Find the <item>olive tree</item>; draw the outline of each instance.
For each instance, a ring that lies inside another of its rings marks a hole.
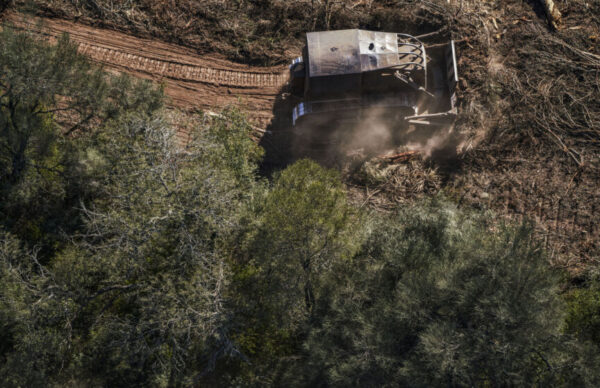
[[[203,132],[184,148],[175,146],[174,132],[161,116],[125,115],[89,141],[88,148],[93,156],[85,164],[103,172],[94,176],[102,192],[93,202],[79,204],[85,223],[80,232],[71,236],[71,243],[42,268],[48,281],[43,281],[40,274],[30,274],[40,289],[31,294],[29,301],[39,299],[39,304],[23,305],[24,315],[13,320],[16,334],[12,340],[15,344],[9,353],[11,368],[5,370],[4,381],[15,381],[31,367],[29,344],[50,342],[56,346],[40,346],[38,351],[50,354],[36,361],[36,369],[51,381],[61,384],[79,383],[93,385],[168,385],[193,384],[211,371],[220,358],[239,355],[229,333],[233,314],[227,303],[227,290],[230,279],[228,241],[238,232],[243,205],[254,189],[248,183],[253,181],[260,151],[248,136],[250,128],[236,112],[226,113],[217,122],[207,123]],[[248,154],[228,157],[228,149],[237,141],[244,143],[235,146],[249,150]],[[18,298],[11,290],[7,290],[6,300]],[[38,310],[40,319],[24,319]]]
[[[380,221],[345,277],[331,277],[328,308],[322,312],[322,317],[313,327],[304,345],[306,366],[304,384],[323,382],[334,385],[473,386],[487,386],[564,384],[589,385],[598,377],[588,375],[598,356],[586,357],[590,353],[562,333],[564,307],[560,299],[557,274],[550,267],[527,225],[516,227],[498,225],[489,217],[458,210],[455,206],[443,202],[403,209],[389,219]]]
[[[251,255],[253,262],[267,279],[269,290],[264,296],[277,298],[276,303],[282,303],[282,312],[299,315],[289,319],[296,320],[303,316],[310,316],[315,308],[321,275],[329,271],[337,261],[350,258],[359,242],[354,240],[358,219],[356,211],[347,203],[346,193],[338,173],[321,167],[315,162],[306,159],[297,162],[284,170],[275,178],[272,189],[264,197],[256,231],[252,236]]]
[[[86,184],[78,173],[79,156],[82,150],[69,135],[79,132],[88,133],[98,129],[108,122],[130,112],[153,112],[162,106],[162,90],[144,81],[135,81],[126,76],[111,76],[79,54],[76,45],[65,35],[52,45],[26,32],[17,32],[8,24],[0,32],[0,223],[27,241],[44,242],[46,248],[55,247],[59,232],[73,227],[78,217],[70,210],[86,193]]]

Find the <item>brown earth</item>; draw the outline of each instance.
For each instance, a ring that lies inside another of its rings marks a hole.
[[[138,38],[115,31],[87,26],[64,20],[48,18],[35,18],[8,11],[3,16],[2,21],[9,23],[20,29],[33,31],[51,40],[55,39],[64,33],[68,33],[72,41],[78,45],[79,52],[101,64],[108,70],[128,73],[135,76],[163,83],[171,105],[186,110],[221,111],[225,106],[236,105],[245,111],[251,122],[260,128],[266,128],[273,116],[273,106],[280,89],[287,81],[286,66],[264,67],[255,67],[231,62],[216,54],[206,55],[198,55],[190,49],[152,39]]]

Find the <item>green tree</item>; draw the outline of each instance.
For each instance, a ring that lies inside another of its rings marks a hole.
[[[2,331],[0,338],[0,384],[7,387],[36,386],[48,385],[54,375],[60,371],[61,363],[69,353],[68,333],[71,329],[62,325],[69,323],[69,311],[74,307],[73,301],[64,295],[64,289],[57,285],[49,271],[39,262],[37,250],[29,250],[14,236],[0,230],[0,327]]]
[[[97,133],[87,145],[93,152],[94,165],[102,165],[100,183],[102,195],[88,205],[81,205],[86,223],[80,234],[46,266],[42,266],[43,274],[24,268],[21,275],[32,279],[34,286],[27,287],[21,307],[5,311],[20,311],[12,323],[15,332],[5,368],[0,370],[4,382],[11,385],[43,385],[44,379],[57,384],[169,386],[194,383],[212,370],[220,358],[239,354],[229,334],[234,316],[228,305],[227,290],[230,279],[228,242],[238,231],[245,201],[252,195],[256,164],[225,157],[229,147],[245,149],[256,157],[261,154],[249,137],[250,126],[235,112],[225,112],[223,117],[184,148],[176,148],[174,132],[160,116],[126,115]],[[3,300],[11,301],[20,298],[12,286],[3,293]],[[36,379],[27,370],[33,367],[39,372]]]
[[[304,384],[358,385],[451,386],[487,386],[567,384],[591,385],[597,376],[589,376],[589,366],[599,359],[584,357],[580,346],[561,334],[564,310],[559,296],[557,278],[546,262],[543,252],[534,241],[529,227],[495,227],[488,217],[462,212],[450,205],[444,203],[405,209],[389,219],[379,223],[361,252],[354,261],[355,269],[342,279],[331,278],[330,305],[310,334],[305,344],[308,375],[313,377]]]
[[[241,375],[247,385],[251,381],[262,384],[273,379],[280,362],[288,362],[298,350],[299,340],[308,322],[316,316],[323,287],[322,281],[336,266],[351,259],[361,242],[360,214],[347,202],[347,193],[336,171],[323,168],[311,160],[301,160],[288,167],[275,176],[271,187],[251,202],[248,217],[248,225],[233,251],[234,275],[232,281],[232,292],[236,310],[240,317],[235,337],[243,353],[250,358],[253,365],[242,367]]]
[[[145,382],[162,385],[190,382],[213,368],[217,358],[237,353],[228,333],[232,314],[226,306],[226,292],[230,273],[227,261],[227,242],[238,228],[244,202],[252,192],[249,182],[253,181],[256,167],[242,161],[242,155],[228,157],[230,147],[244,148],[256,158],[260,153],[248,137],[249,125],[233,112],[226,112],[212,127],[181,151],[174,147],[172,132],[159,120],[145,121],[134,117],[125,121],[110,136],[102,135],[98,141],[98,146],[106,157],[110,172],[104,185],[109,191],[106,198],[87,211],[89,236],[94,242],[85,250],[95,259],[92,267],[86,255],[77,255],[63,263],[65,272],[72,267],[87,266],[93,275],[91,288],[74,283],[72,289],[88,289],[87,298],[96,298],[100,304],[91,305],[93,315],[105,310],[103,319],[88,329],[96,335],[91,336],[85,353],[88,366],[104,365],[103,374],[111,384],[137,384]],[[126,347],[116,348],[117,343],[125,343]]]
[[[290,322],[299,322],[299,317],[311,315],[315,308],[316,301],[322,275],[328,272],[337,261],[351,258],[360,241],[355,240],[356,234],[355,224],[358,220],[356,212],[347,202],[345,189],[337,172],[323,168],[314,162],[306,159],[297,162],[283,171],[276,177],[272,188],[267,194],[259,214],[255,234],[252,235],[251,250],[252,259],[264,277],[268,278],[269,287],[266,297],[276,296],[272,303],[282,303],[278,308],[282,312],[290,313]]]
[[[568,293],[566,299],[568,303],[568,314],[566,320],[566,330],[583,340],[588,340],[600,347],[600,281],[592,278],[588,280],[587,284],[583,287],[575,289]]]
[[[7,24],[0,33],[0,222],[27,242],[45,243],[46,248],[53,247],[61,231],[71,229],[77,222],[76,214],[71,209],[85,196],[87,183],[82,181],[79,157],[82,151],[77,142],[66,138],[77,130],[89,132],[128,112],[153,112],[162,106],[162,90],[146,82],[134,81],[126,76],[110,76],[77,53],[77,48],[65,34],[53,46],[26,33],[16,32]]]

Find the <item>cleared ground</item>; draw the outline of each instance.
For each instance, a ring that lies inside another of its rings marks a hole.
[[[27,17],[13,12],[5,12],[2,21],[10,23],[20,29],[26,29],[43,35],[52,40],[67,32],[72,41],[78,45],[79,52],[101,64],[108,70],[124,72],[140,77],[164,83],[166,92],[173,106],[188,110],[219,110],[229,105],[241,106],[253,123],[260,128],[266,128],[273,116],[273,105],[282,86],[286,84],[288,75],[286,66],[266,67],[255,67],[234,63],[216,55],[199,55],[183,47],[154,40],[138,38],[115,31],[87,26],[59,19]]]

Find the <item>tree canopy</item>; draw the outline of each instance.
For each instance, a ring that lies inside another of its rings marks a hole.
[[[489,216],[461,211],[451,204],[435,202],[405,209],[378,224],[354,262],[353,270],[332,288],[323,320],[312,329],[305,346],[314,381],[326,381],[332,385],[455,386],[553,385],[573,377],[568,373],[581,367],[577,354],[565,358],[562,347],[570,343],[569,337],[562,334],[564,307],[559,294],[557,273],[549,268],[543,252],[534,240],[529,226],[512,227],[500,225],[495,233],[481,233],[493,224]]]
[[[1,221],[21,238],[43,244],[48,248],[56,247],[60,228],[72,229],[78,221],[77,215],[68,210],[83,196],[87,195],[88,184],[83,176],[80,155],[83,150],[70,135],[80,131],[93,132],[103,127],[105,123],[130,113],[149,114],[158,110],[163,104],[162,90],[147,82],[134,80],[126,76],[110,76],[77,53],[77,47],[64,35],[53,46],[34,38],[27,33],[18,33],[6,25],[0,33],[0,190],[3,200],[0,204]]]

